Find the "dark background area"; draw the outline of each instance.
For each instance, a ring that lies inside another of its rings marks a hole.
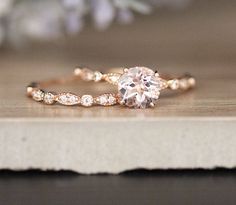
[[[132,204],[136,205],[143,204],[147,205],[170,204],[184,204],[188,205],[195,204],[219,204],[236,205],[236,170],[217,169],[212,171],[200,170],[177,170],[153,171],[139,170],[126,172],[119,175],[109,175],[105,174],[95,175],[81,175],[71,172],[66,171],[60,172],[42,172],[35,170],[23,172],[13,172],[5,170],[0,172],[0,205],[6,205],[66,205],[75,204],[84,205],[96,204],[99,205],[114,204],[121,205]]]

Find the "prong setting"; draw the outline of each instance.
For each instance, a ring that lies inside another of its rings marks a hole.
[[[124,68],[123,71],[125,73],[126,73],[130,70],[128,68]]]
[[[90,107],[93,105],[109,106],[119,104],[135,108],[141,108],[154,107],[159,97],[161,90],[168,88],[172,90],[180,90],[184,91],[193,88],[196,84],[196,80],[190,75],[185,75],[181,77],[172,79],[164,79],[160,77],[158,72],[145,67],[123,68],[123,74],[117,71],[113,73],[108,73],[104,74],[98,71],[94,71],[84,67],[74,69],[74,76],[66,78],[65,77],[37,83],[32,83],[27,87],[26,92],[27,96],[30,97],[36,101],[51,105],[57,102],[57,103],[69,106],[72,105],[81,105],[85,107]],[[91,81],[96,82],[105,81],[118,87],[118,93],[110,93],[102,94],[96,97],[89,95],[78,96],[78,95],[67,92],[57,94],[54,92],[45,91],[44,88],[53,84],[60,84],[72,81],[73,82],[79,79],[86,81]]]
[[[158,100],[161,88],[161,83],[160,78],[157,78],[154,71],[148,68],[144,67],[134,67],[127,70],[124,73],[120,78],[118,82],[118,92],[119,100],[120,104],[124,104],[129,107],[138,108],[145,108],[154,106],[156,101]]]
[[[156,70],[154,75],[156,76],[154,77],[159,77],[160,76],[158,72]]]
[[[154,107],[155,105],[152,101],[150,104],[150,107]]]

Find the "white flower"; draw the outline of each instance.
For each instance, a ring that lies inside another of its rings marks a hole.
[[[132,22],[134,18],[134,16],[132,12],[128,9],[126,8],[122,8],[124,9],[119,9],[117,13],[117,18],[119,23],[127,24]]]
[[[109,25],[113,20],[115,16],[115,11],[114,7],[111,2],[110,0],[92,0],[91,3],[92,14],[94,18],[95,24],[99,29],[104,29],[108,27]]]
[[[23,43],[30,39],[50,39],[60,37],[65,33],[72,34],[77,34],[82,30],[87,16],[91,16],[93,18],[95,25],[98,29],[104,30],[115,20],[121,23],[131,23],[135,15],[132,13],[137,12],[143,14],[149,14],[152,10],[153,7],[167,6],[177,8],[185,6],[190,0],[0,0],[0,45],[5,39],[9,40],[12,44],[16,44]]]
[[[45,2],[47,1],[28,2],[27,1],[18,5],[14,9],[11,16],[9,18],[9,34],[8,38],[13,42],[17,44],[21,43],[22,39],[30,38],[33,39],[47,39],[54,38],[60,36],[62,32],[62,28],[61,19],[63,19],[63,12],[59,4],[55,1],[51,1]]]
[[[88,7],[85,0],[61,0],[62,2],[63,7],[65,7],[65,28],[68,33],[77,33],[81,31],[83,27],[84,23],[84,17],[86,14],[88,10]]]

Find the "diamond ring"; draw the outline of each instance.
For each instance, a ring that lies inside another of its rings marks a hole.
[[[36,101],[40,101],[50,105],[56,103],[69,106],[74,105],[80,105],[85,107],[89,107],[93,105],[111,106],[117,104],[123,105],[134,108],[143,108],[154,107],[158,100],[160,95],[160,92],[165,89],[176,90],[188,90],[194,87],[196,83],[195,78],[189,75],[184,75],[178,78],[162,77],[151,69],[146,67],[133,67],[131,68],[125,68],[121,71],[115,71],[104,74],[98,71],[93,71],[87,68],[76,68],[74,71],[74,75],[68,78],[63,78],[50,80],[37,83],[31,83],[27,88],[27,95]],[[68,92],[57,93],[45,91],[45,88],[53,84],[59,84],[71,81],[76,81],[79,79],[86,81],[102,82],[103,81],[111,84],[117,86],[117,93],[105,93],[95,97],[87,94],[80,96],[76,94]]]

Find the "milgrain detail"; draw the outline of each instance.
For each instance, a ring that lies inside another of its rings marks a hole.
[[[50,92],[43,92],[45,91],[39,89],[35,89],[32,93],[31,95],[34,100],[38,102],[42,102],[46,104],[51,105],[57,102],[58,103],[66,106],[81,105],[85,107],[89,107],[93,105],[96,105],[109,106],[117,104],[117,96],[114,94],[109,93],[100,95],[95,97],[91,95],[82,95],[81,97],[75,94],[67,92],[65,92],[57,94]]]
[[[141,67],[123,68],[123,71],[113,69],[112,73],[103,74],[102,72],[92,70],[85,67],[83,68],[75,68],[73,76],[54,79],[37,83],[31,83],[27,88],[27,95],[38,102],[42,102],[48,105],[51,105],[57,102],[57,103],[68,106],[80,105],[86,107],[90,107],[94,105],[111,106],[119,103],[119,104],[134,108],[143,108],[154,107],[158,100],[161,91],[165,89],[176,90],[181,90],[183,91],[188,90],[194,87],[196,83],[195,78],[189,75],[185,75],[178,78],[161,78],[159,74],[151,69],[146,67]],[[53,85],[76,81],[78,80],[97,82],[106,82],[117,87],[117,93],[107,93],[94,97],[91,95],[87,94],[80,96],[76,94],[68,92],[57,93],[45,91],[44,88]]]
[[[112,94],[104,94],[102,95],[101,95],[95,98],[95,102],[100,105],[107,106],[109,106],[117,104],[117,99],[116,95]]]
[[[108,75],[107,73],[104,77],[105,81],[106,81],[111,84],[116,85],[118,84],[118,81],[121,76],[121,74],[117,73],[109,73]]]
[[[58,94],[55,98],[56,101],[63,105],[76,105],[80,103],[80,97],[74,94],[70,93],[62,93]]]

